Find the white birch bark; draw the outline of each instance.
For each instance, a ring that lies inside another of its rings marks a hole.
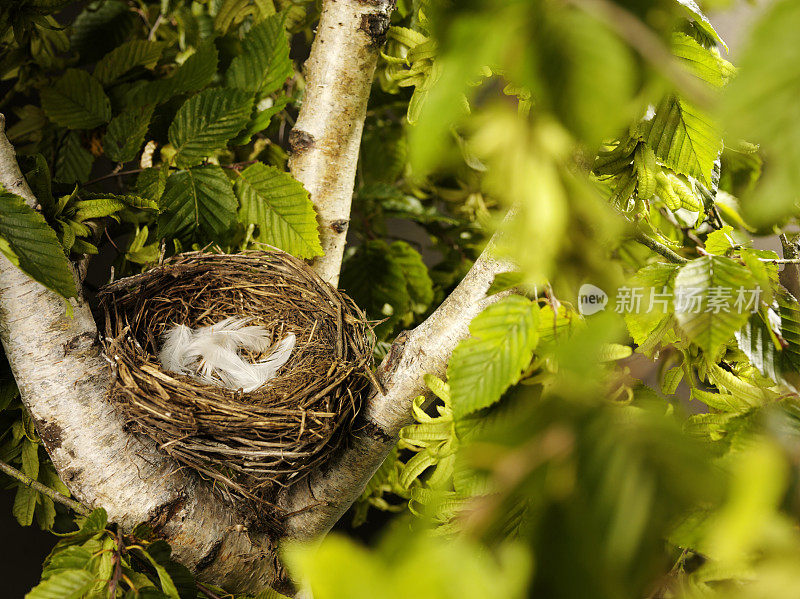
[[[81,300],[73,301],[74,319],[66,318],[64,302],[16,268],[6,258],[0,258],[0,337],[26,405],[59,474],[76,497],[89,506],[106,508],[111,519],[127,529],[140,522],[150,521],[173,547],[176,557],[199,573],[200,578],[239,592],[255,592],[267,585],[283,586],[287,579],[275,551],[275,541],[265,534],[247,530],[247,523],[236,508],[221,501],[199,477],[177,467],[149,441],[130,435],[107,398],[111,378],[99,351],[96,327],[87,305]],[[290,141],[293,153],[290,163],[293,174],[306,186],[318,212],[324,255],[312,264],[321,277],[337,285],[345,242],[362,128],[378,53],[388,27],[394,0],[324,0],[321,19],[308,63],[306,97]],[[497,273],[513,269],[511,264],[495,259],[487,249],[455,291],[422,325],[398,338],[378,372],[387,393],[374,392],[368,400],[358,429],[336,457],[302,483],[287,489],[279,500],[288,513],[282,538],[313,539],[325,534],[359,495],[394,443],[401,427],[411,422],[411,398],[426,391],[422,375],[429,373],[443,377],[448,359],[457,342],[467,336],[470,320],[501,295],[486,297],[486,291]],[[19,171],[12,148],[4,134],[0,133],[0,182],[35,206],[36,201]],[[0,114],[0,132],[5,122]]]
[[[503,297],[505,292],[487,297],[486,293],[497,274],[513,270],[514,264],[493,256],[494,245],[490,243],[459,285],[431,316],[416,328],[399,336],[381,365],[378,374],[386,392],[374,391],[368,399],[362,415],[355,425],[351,439],[329,464],[310,475],[304,483],[289,487],[281,498],[281,506],[291,514],[285,521],[286,536],[295,539],[314,539],[326,534],[363,491],[367,483],[397,441],[399,430],[412,422],[412,399],[421,394],[430,394],[423,380],[424,374],[432,374],[444,379],[447,362],[459,341],[467,337],[469,324],[485,307]]]
[[[380,48],[384,42],[395,0],[324,0],[320,19],[310,56],[305,65],[306,79],[305,96],[297,122],[290,135],[292,153],[289,164],[292,173],[306,188],[317,211],[321,243],[324,254],[313,261],[312,266],[323,279],[337,287],[349,221],[361,137],[369,95]]]
[[[238,590],[255,590],[275,577],[275,559],[267,537],[251,537],[238,526],[246,523],[233,507],[222,502],[199,478],[177,468],[169,457],[150,443],[123,430],[123,422],[107,398],[112,376],[99,351],[97,329],[87,304],[81,300],[71,300],[74,316],[67,317],[65,301],[26,275],[4,257],[0,255],[0,337],[22,397],[58,473],[75,497],[90,507],[105,507],[111,519],[129,530],[139,522],[150,522],[173,547],[176,557],[208,579]],[[0,114],[0,181],[6,189],[24,198],[31,208],[38,204],[18,168],[12,146],[4,135],[5,118]],[[245,556],[252,562],[244,568],[241,556]],[[254,559],[266,555],[269,559]]]

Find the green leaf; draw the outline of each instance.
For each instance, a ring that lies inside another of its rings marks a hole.
[[[677,265],[665,263],[653,263],[639,270],[628,282],[627,287],[631,289],[638,289],[642,290],[640,309],[626,312],[624,317],[629,332],[635,343],[641,346],[659,325],[673,310],[672,294],[673,290],[673,280],[678,269]]]
[[[247,16],[252,16],[254,23],[258,23],[265,17],[275,12],[275,8],[272,0],[257,0],[254,2],[251,0],[225,0],[215,16],[214,23],[214,28],[218,31],[223,34],[227,33],[230,28],[235,25],[239,25]]]
[[[293,75],[294,71],[289,55],[289,45],[284,26],[285,13],[277,13],[251,28],[242,42],[242,53],[234,58],[226,74],[226,85],[251,92],[258,92],[260,96],[265,96],[281,88],[286,80]]]
[[[119,0],[90,2],[77,17],[72,26],[72,33],[71,38],[72,50],[80,55],[82,62],[87,63],[94,62],[127,39],[139,18],[128,6],[126,2]]]
[[[42,575],[42,579],[45,580],[60,572],[85,568],[92,555],[86,548],[79,546],[71,545],[61,549],[57,545],[53,552],[47,559]]]
[[[95,580],[93,574],[85,570],[67,570],[54,575],[36,586],[29,593],[25,595],[25,599],[80,599],[94,584]]]
[[[407,243],[402,241],[396,241],[389,246],[390,252],[403,271],[406,281],[409,294],[414,305],[414,312],[424,313],[432,302],[434,297],[432,281],[428,273],[428,269],[419,253]]]
[[[745,302],[754,297],[755,283],[749,271],[731,259],[719,256],[703,256],[682,266],[675,277],[675,316],[681,330],[711,357],[750,319],[751,312]],[[744,299],[740,305],[735,305],[740,296]]]
[[[146,40],[131,40],[123,44],[104,56],[97,64],[94,71],[94,76],[102,85],[108,85],[132,69],[141,66],[152,70],[158,61],[165,47],[166,43]]]
[[[682,6],[687,16],[707,35],[712,39],[721,44],[727,52],[728,47],[716,31],[706,16],[694,0],[677,0],[677,3]]]
[[[0,235],[7,243],[12,255],[5,252],[8,258],[35,280],[64,297],[76,297],[77,293],[71,267],[63,251],[55,233],[47,224],[42,215],[27,206],[23,198],[4,190],[0,186]]]
[[[42,530],[51,530],[55,522],[56,512],[54,501],[49,497],[39,493],[38,502],[35,511],[35,516],[37,523]]]
[[[108,518],[106,510],[103,508],[97,508],[88,516],[84,520],[80,528],[80,533],[89,534],[93,534],[105,530],[108,523]]]
[[[359,247],[354,255],[344,263],[340,285],[372,319],[387,319],[376,327],[376,334],[381,337],[391,332],[402,316],[409,311],[411,303],[403,270],[391,254],[388,245],[380,240],[371,240]]]
[[[171,599],[180,599],[180,596],[176,587],[166,568],[157,561],[146,551],[139,550],[139,553],[150,562],[150,563],[155,569],[158,576],[161,588],[165,595]]]
[[[460,342],[454,351],[449,363],[447,371],[454,415],[458,418],[491,405],[498,401],[507,388],[519,381],[523,369],[529,365],[538,340],[538,307],[525,297],[513,295],[488,307],[470,323],[470,337]]]
[[[218,240],[229,230],[235,219],[238,204],[229,179],[219,166],[207,165],[177,172],[170,176],[160,201],[160,213],[158,227],[158,234],[161,239],[176,236],[184,237],[201,232],[209,239]]]
[[[275,246],[300,258],[310,258],[323,254],[320,243],[315,211],[307,192],[300,183],[289,174],[257,162],[240,173],[235,186],[236,193],[241,203],[239,218],[245,225],[254,224],[258,227],[254,239]]]
[[[126,207],[143,210],[158,210],[158,202],[142,196],[133,194],[90,193],[82,193],[80,197],[84,198],[74,203],[75,210],[82,211],[93,204],[91,203],[99,200],[116,203]],[[107,214],[102,215],[107,217]]]
[[[785,289],[779,288],[775,294],[776,299],[779,309],[781,335],[787,345],[785,349],[785,357],[788,369],[792,369],[796,372],[800,371],[800,305],[796,299]]]
[[[169,172],[166,163],[163,168],[158,168],[152,167],[144,169],[137,178],[136,183],[136,189],[139,195],[153,202],[157,205],[164,191]]]
[[[169,129],[168,136],[170,141],[176,149],[175,162],[180,168],[196,165],[225,147],[226,143],[238,133],[249,121],[252,99],[250,94],[233,90],[208,89],[187,100],[178,111]]]
[[[708,253],[723,255],[730,249],[738,245],[734,237],[733,231],[733,227],[729,225],[725,225],[721,229],[713,231],[707,236],[705,243],[705,248]]]
[[[34,516],[34,512],[38,493],[26,485],[20,483],[18,486],[12,510],[12,513],[20,525],[24,526],[28,526],[32,524]]]
[[[70,130],[66,135],[60,147],[56,158],[54,179],[58,182],[72,184],[86,182],[89,177],[94,159],[93,155],[83,147],[79,133]]]
[[[679,173],[697,178],[707,186],[711,186],[714,164],[722,148],[722,141],[712,120],[704,113],[682,99],[671,96],[662,100],[657,109],[655,116],[646,128],[646,140],[664,165]]]
[[[174,96],[195,91],[203,88],[211,82],[217,73],[218,53],[213,41],[207,41],[200,45],[197,49],[176,71],[171,77],[150,82],[132,92],[128,100],[133,105],[143,106],[154,103],[159,104]]]
[[[142,147],[155,106],[148,105],[140,107],[132,107],[124,111],[113,119],[110,123],[103,139],[103,148],[106,155],[115,162],[127,162],[134,159]]]
[[[37,443],[26,438],[23,440],[22,449],[22,472],[31,478],[35,480],[38,478],[39,472],[38,443]]]
[[[783,354],[778,340],[771,328],[765,321],[765,315],[768,322],[771,317],[780,320],[773,310],[762,309],[762,311],[752,314],[745,325],[735,334],[739,348],[746,354],[752,365],[756,367],[762,374],[777,382],[783,381],[781,361]]]
[[[54,202],[52,192],[50,172],[49,167],[46,160],[42,154],[34,154],[35,166],[25,173],[25,177],[45,215],[51,215],[54,208]]]
[[[104,92],[101,84],[93,77],[84,71],[76,69],[69,69],[54,84],[45,86],[41,90],[42,107],[49,119],[58,125],[71,129],[90,129],[108,122],[111,118],[111,102]]]
[[[289,101],[289,97],[283,96],[276,100],[272,106],[259,112],[252,117],[250,121],[240,133],[236,137],[230,141],[230,145],[244,145],[250,143],[254,135],[268,128],[271,122],[273,116],[279,113],[285,108]]]
[[[708,50],[691,37],[682,33],[674,33],[672,39],[672,53],[695,75],[703,81],[715,87],[721,87],[728,83],[735,73],[735,69],[731,63],[721,58],[716,50]]]

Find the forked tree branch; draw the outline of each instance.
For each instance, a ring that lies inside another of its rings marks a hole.
[[[107,396],[112,378],[99,350],[97,329],[87,304],[81,299],[71,301],[75,316],[67,317],[63,300],[27,276],[4,257],[0,257],[0,337],[23,399],[57,471],[74,496],[88,506],[106,508],[110,518],[127,530],[139,522],[150,522],[173,547],[177,559],[194,569],[202,580],[212,581],[236,592],[251,592],[286,581],[275,546],[283,538],[310,539],[324,535],[359,495],[396,440],[400,428],[411,421],[411,399],[426,390],[422,378],[427,373],[443,376],[448,358],[458,341],[467,335],[470,320],[499,296],[485,297],[494,276],[512,267],[485,251],[456,290],[422,325],[398,338],[379,371],[386,393],[374,393],[369,399],[353,437],[332,461],[283,493],[279,502],[287,511],[285,534],[279,539],[250,530],[238,509],[220,499],[200,477],[181,469],[149,440],[129,434]],[[378,52],[387,29],[394,0],[325,0],[318,32],[307,67],[308,83],[306,99],[292,137],[292,171],[310,192],[319,214],[325,256],[313,265],[323,278],[336,285],[343,252],[363,121]],[[0,114],[0,183],[36,208],[36,200],[18,168],[13,148],[4,135],[4,118]]]
[[[320,19],[309,59],[304,66],[307,80],[304,99],[298,119],[289,139],[292,152],[289,164],[292,173],[307,189],[317,211],[321,243],[324,254],[313,261],[312,266],[323,279],[337,287],[349,222],[360,143],[370,91],[380,49],[385,40],[395,0],[324,0]]]
[[[412,398],[429,392],[423,380],[424,374],[431,374],[444,378],[447,363],[456,345],[469,334],[468,327],[473,318],[488,305],[503,297],[505,293],[487,296],[487,291],[497,274],[513,270],[515,265],[493,255],[495,245],[489,244],[459,285],[431,316],[416,328],[399,336],[381,365],[378,374],[386,392],[374,391],[368,399],[349,442],[326,467],[312,473],[304,483],[290,486],[281,498],[281,505],[292,515],[286,519],[286,536],[293,539],[312,539],[325,535],[363,491],[367,483],[397,441],[398,433],[402,427],[412,422]]]

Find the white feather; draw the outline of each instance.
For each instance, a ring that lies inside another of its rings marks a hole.
[[[235,390],[242,389],[245,393],[254,391],[273,378],[290,357],[296,342],[296,337],[292,332],[272,347],[268,356],[254,364],[245,360],[240,353],[242,349],[265,354],[270,349],[269,334],[265,328],[257,325],[247,325],[249,318],[227,318],[217,323],[194,330],[182,325],[176,325],[167,330],[163,336],[164,342],[159,358],[166,371],[188,375],[203,383],[225,387]]]
[[[171,372],[182,374],[186,373],[189,362],[185,354],[185,348],[191,342],[192,336],[192,332],[190,328],[184,325],[174,325],[163,334],[164,343],[159,355],[160,362],[165,369]]]
[[[262,353],[269,349],[269,333],[264,327],[257,325],[245,326],[252,320],[248,318],[226,318],[218,323],[199,328],[194,334],[198,336],[205,335],[212,336],[219,345],[235,350],[242,348]]]

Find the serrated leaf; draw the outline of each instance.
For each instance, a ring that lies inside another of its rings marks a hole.
[[[488,307],[470,323],[470,337],[459,343],[450,360],[447,371],[454,415],[458,418],[470,413],[489,406],[498,401],[508,387],[518,382],[524,368],[529,365],[538,340],[538,308],[529,300],[521,296],[510,296]]]
[[[45,495],[40,494],[38,498],[39,502],[35,509],[35,516],[37,523],[42,530],[51,530],[55,522],[56,512],[55,505],[52,499]]]
[[[735,334],[739,348],[745,353],[752,364],[764,375],[777,382],[782,381],[781,366],[782,352],[777,337],[770,331],[771,327],[765,322],[764,317],[780,322],[780,317],[772,310],[763,309],[759,312],[751,315],[746,324]]]
[[[84,71],[76,69],[68,69],[63,76],[51,85],[46,86],[41,89],[41,95],[42,107],[49,119],[58,125],[71,129],[90,129],[108,122],[111,118],[111,104],[100,83],[90,75]]]
[[[736,301],[741,293],[744,300],[749,299],[756,286],[749,271],[731,259],[719,256],[703,256],[682,266],[675,277],[675,316],[681,330],[711,357],[747,322],[751,313],[744,304],[736,306]]]
[[[110,51],[128,38],[138,18],[123,0],[108,0],[104,2],[96,1],[88,4],[73,22],[71,40],[72,50],[81,56],[82,62],[87,63],[93,62]]]
[[[19,484],[17,490],[12,510],[12,513],[21,526],[28,526],[32,524],[34,516],[34,512],[36,504],[37,492],[24,484]]]
[[[93,574],[85,570],[67,570],[54,575],[36,586],[29,593],[25,595],[25,599],[80,599],[93,585],[95,581]]]
[[[157,205],[164,191],[169,172],[166,162],[163,168],[158,168],[152,167],[144,169],[137,178],[136,183],[136,189],[139,195],[153,202]]]
[[[713,231],[707,236],[705,243],[705,248],[707,252],[714,254],[724,255],[728,250],[737,245],[733,235],[733,227],[729,225],[725,225],[721,229]]]
[[[276,100],[272,106],[256,113],[242,131],[235,138],[230,141],[230,145],[244,145],[250,143],[254,135],[268,128],[271,122],[273,116],[279,113],[285,108],[289,101],[289,97],[283,96]]]
[[[128,98],[131,105],[141,106],[154,103],[159,104],[174,96],[195,91],[203,88],[212,81],[217,72],[218,53],[213,41],[207,41],[200,45],[197,49],[176,71],[171,77],[150,82],[132,92]]]
[[[171,599],[180,599],[180,596],[176,587],[166,568],[157,561],[146,551],[139,550],[139,554],[146,558],[155,569],[160,582],[161,588],[165,595]]]
[[[229,230],[235,219],[238,204],[229,179],[219,166],[207,165],[177,172],[170,176],[159,203],[160,211],[158,226],[158,232],[160,239],[174,236],[185,237],[199,232],[209,239],[217,240]]]
[[[225,0],[215,16],[214,23],[214,28],[222,34],[226,34],[231,27],[240,24],[247,16],[252,16],[254,23],[258,23],[265,17],[275,13],[274,3],[270,0],[265,1],[263,0],[254,2],[251,0]]]
[[[775,297],[777,302],[780,319],[781,336],[787,344],[785,352],[788,367],[794,369],[795,372],[800,371],[800,305],[796,299],[787,291],[782,288],[776,290]]]
[[[107,54],[97,63],[94,72],[95,77],[102,85],[108,85],[132,69],[140,66],[151,69],[156,65],[165,47],[166,43],[146,40],[132,40],[124,43]]]
[[[45,215],[51,215],[55,205],[54,202],[52,192],[50,171],[46,160],[42,154],[37,154],[33,157],[35,162],[35,166],[25,173],[25,177]]]
[[[408,292],[414,305],[414,312],[424,313],[433,300],[433,284],[428,272],[428,268],[424,263],[420,254],[408,244],[402,241],[396,241],[389,246],[390,252],[400,266],[406,278]]]
[[[155,105],[148,105],[140,107],[131,107],[112,119],[103,139],[103,150],[110,159],[116,162],[127,162],[134,159],[143,146]]]
[[[87,182],[94,160],[93,155],[83,147],[79,133],[70,130],[65,137],[60,147],[56,158],[54,179],[58,182],[71,184]]]
[[[23,440],[21,457],[22,455],[22,472],[34,480],[38,479],[39,471],[38,444],[26,438]]]
[[[253,26],[242,41],[242,53],[234,58],[226,74],[226,82],[227,86],[257,93],[262,97],[279,89],[287,79],[293,75],[294,71],[289,55],[289,45],[284,26],[285,13],[278,13]]]
[[[731,63],[721,58],[715,50],[709,50],[700,45],[694,38],[679,32],[672,35],[672,52],[695,75],[707,83],[715,87],[722,87],[735,75],[735,69]]]
[[[684,371],[682,367],[678,366],[670,369],[664,373],[661,385],[662,392],[665,394],[670,395],[674,394],[684,375]]]
[[[159,206],[157,202],[141,195],[131,194],[90,193],[81,193],[83,199],[76,202],[73,207],[81,211],[87,204],[83,203],[87,201],[106,200],[116,202],[130,208],[148,210],[157,210]]]
[[[169,129],[168,136],[176,151],[174,162],[181,167],[194,166],[224,147],[248,122],[252,105],[252,97],[250,93],[221,89],[209,89],[189,98],[178,111]]]
[[[673,280],[678,269],[677,265],[664,263],[654,263],[640,269],[629,281],[627,287],[632,290],[641,290],[641,301],[638,308],[625,313],[624,317],[629,332],[635,343],[641,346],[673,309],[672,295],[673,291]]]
[[[717,42],[723,45],[727,52],[728,47],[716,31],[706,16],[694,0],[677,0],[677,3],[682,6],[686,13],[700,29]]]
[[[239,220],[245,224],[255,224],[258,228],[254,238],[259,241],[275,246],[300,258],[310,258],[322,254],[315,212],[307,191],[292,175],[261,163],[255,163],[240,173],[235,186],[236,193],[240,200]]]
[[[722,141],[710,117],[684,100],[671,96],[662,100],[657,109],[655,116],[647,126],[646,141],[652,147],[660,161],[666,166],[679,173],[697,178],[707,186],[711,186],[714,164],[722,148]]]
[[[65,297],[76,297],[77,293],[71,267],[63,251],[55,233],[47,224],[42,215],[27,206],[23,198],[7,191],[0,187],[0,235],[7,243],[13,255],[7,256],[25,272],[41,284]]]
[[[60,572],[67,570],[83,569],[91,558],[92,554],[86,548],[79,546],[72,545],[61,549],[57,546],[53,553],[48,558],[42,573],[42,579],[45,580]]]
[[[41,469],[41,477],[42,482],[51,488],[68,497],[72,495],[69,490],[64,484],[58,476],[53,466],[49,462],[45,462]]]

